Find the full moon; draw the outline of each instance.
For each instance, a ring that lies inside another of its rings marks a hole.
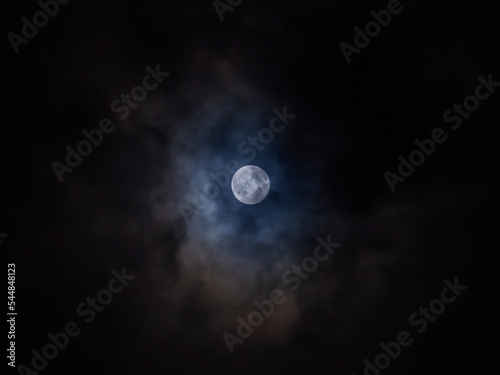
[[[270,188],[270,181],[266,172],[262,169],[253,165],[248,165],[239,169],[234,175],[232,179],[231,186],[233,192],[236,198],[241,202],[245,204],[252,205],[259,203],[265,199],[269,192]]]

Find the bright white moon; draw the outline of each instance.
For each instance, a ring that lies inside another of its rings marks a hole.
[[[253,165],[248,165],[239,169],[232,178],[231,187],[236,198],[241,202],[245,204],[251,205],[259,203],[265,199],[269,192],[270,188],[270,181],[266,172],[262,169]]]

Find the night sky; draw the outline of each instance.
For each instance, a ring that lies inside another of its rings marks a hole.
[[[4,96],[2,103],[0,234],[6,280],[8,264],[15,263],[15,308],[14,340],[3,339],[9,349],[14,341],[15,367],[4,357],[9,374],[328,374],[447,374],[484,372],[498,355],[498,140],[500,136],[500,64],[498,16],[494,2],[366,1],[149,1],[47,2],[52,16],[44,16],[36,0],[4,4],[2,15]],[[270,193],[263,202],[249,206],[237,201],[228,182],[239,167],[251,164],[266,170],[271,182]],[[34,30],[24,22],[44,24]]]

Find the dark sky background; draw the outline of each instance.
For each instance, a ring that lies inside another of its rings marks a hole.
[[[500,91],[493,94],[455,132],[443,120],[444,111],[474,93],[479,74],[500,81],[498,18],[493,1],[475,2],[403,1],[404,10],[348,65],[339,47],[340,42],[353,43],[354,30],[371,20],[370,11],[386,9],[386,1],[244,1],[220,20],[210,1],[73,1],[62,8],[16,55],[7,38],[9,32],[21,33],[21,17],[31,18],[39,8],[35,1],[5,4],[2,14],[4,98],[2,104],[0,232],[8,234],[0,245],[6,263],[16,262],[16,363],[31,367],[32,349],[42,350],[49,332],[61,332],[68,321],[76,321],[83,331],[40,374],[197,374],[211,372],[222,374],[363,374],[365,357],[372,361],[381,351],[380,342],[394,341],[400,331],[411,331],[414,341],[383,373],[421,375],[483,372],[498,354],[498,155]],[[251,162],[268,172],[272,189],[265,201],[252,207],[237,202],[228,186],[187,224],[178,205],[191,202],[193,189],[202,189],[212,171],[221,171],[230,160],[247,165],[237,146],[269,125],[273,108],[284,109],[298,116]],[[450,137],[392,194],[382,174],[397,170],[399,154],[406,156],[415,149],[414,138],[426,139],[437,126],[445,129]],[[267,299],[276,287],[286,292],[287,301],[230,355],[222,337],[224,332],[236,334],[237,316],[247,317],[255,308],[251,301]],[[50,163],[65,161],[67,144],[74,147],[83,139],[82,130],[96,128],[104,117],[112,119],[117,128],[59,184]],[[311,254],[317,237],[329,236],[342,245],[294,293],[282,283],[281,274]],[[446,278],[469,286],[422,335],[408,324],[408,316],[440,295]],[[76,306],[108,285],[113,268],[137,276],[89,325],[76,313]],[[123,122],[110,108],[110,103],[142,82],[147,65],[171,73]]]

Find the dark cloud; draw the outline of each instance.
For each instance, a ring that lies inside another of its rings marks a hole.
[[[8,49],[5,74],[10,92],[4,108],[7,120],[2,141],[3,231],[10,234],[1,244],[18,266],[19,329],[17,361],[29,365],[31,348],[42,348],[49,332],[60,331],[68,320],[79,320],[75,307],[107,285],[113,269],[125,268],[137,278],[100,313],[42,373],[141,373],[145,372],[251,374],[312,372],[362,373],[364,358],[373,359],[380,351],[379,343],[394,340],[400,331],[409,329],[408,316],[440,295],[444,279],[457,277],[470,288],[390,366],[386,373],[444,373],[490,360],[498,326],[495,322],[496,189],[498,93],[493,94],[445,143],[392,194],[382,173],[397,170],[397,155],[407,156],[415,148],[414,139],[428,138],[435,127],[450,128],[441,119],[445,110],[474,92],[478,76],[492,74],[500,80],[495,20],[487,4],[454,4],[452,8],[413,1],[348,65],[338,46],[341,41],[352,42],[354,26],[365,26],[372,9],[382,9],[386,4],[315,1],[243,2],[221,22],[210,2],[124,4],[116,1],[69,4],[16,55]],[[240,205],[227,185],[200,210],[192,202],[212,179],[209,175],[250,162],[239,146],[259,133],[283,107],[296,116],[263,150],[257,150],[251,164],[261,166],[271,178],[271,193],[256,206]],[[96,128],[108,116],[117,128],[59,184],[50,164],[65,159],[65,145],[74,146],[83,139],[82,130]],[[224,332],[236,333],[238,316],[245,318],[256,308],[251,302],[268,299],[274,289],[284,290],[286,300],[231,356],[222,337]],[[110,103],[142,82],[147,65],[171,73],[124,121],[111,111]],[[313,254],[317,239],[329,236],[342,245],[294,292],[282,279],[283,273]],[[34,6],[13,6],[6,28],[20,31],[20,17],[34,13]],[[181,205],[191,207],[188,223],[182,215]]]

